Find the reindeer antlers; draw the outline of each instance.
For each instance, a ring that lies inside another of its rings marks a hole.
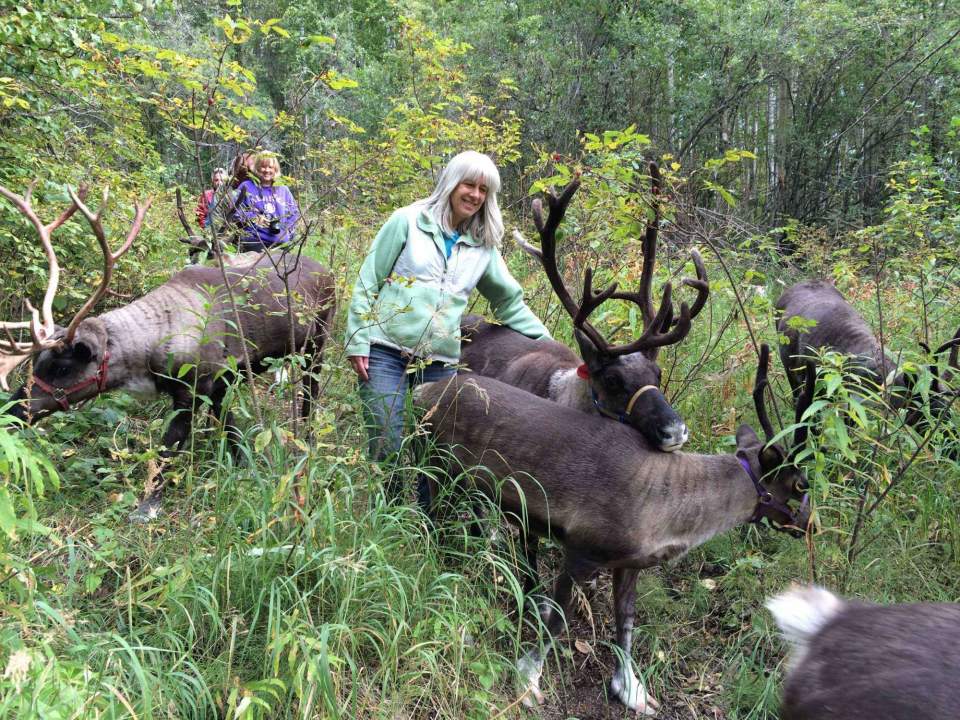
[[[772,442],[776,434],[771,423],[765,406],[764,393],[768,385],[769,356],[770,352],[769,346],[765,343],[760,346],[760,352],[752,396],[757,417],[766,437],[767,443]]]
[[[48,281],[40,311],[36,309],[26,300],[26,306],[32,316],[29,321],[0,322],[0,326],[6,337],[0,341],[0,387],[9,392],[8,376],[16,367],[37,351],[58,344],[53,339],[55,324],[52,313],[52,304],[58,288],[60,270],[50,235],[73,216],[79,207],[73,202],[57,219],[47,225],[42,222],[32,207],[32,193],[36,185],[34,181],[29,184],[23,198],[0,185],[0,194],[9,200],[33,225],[39,236],[47,258],[49,269]],[[10,331],[16,329],[30,330],[31,342],[18,342]],[[87,190],[85,186],[78,189],[78,196],[85,197]]]
[[[662,177],[657,164],[652,162],[649,167],[654,218],[647,225],[644,239],[642,244],[643,266],[639,291],[635,293],[614,294],[614,298],[634,301],[640,308],[644,322],[644,331],[641,337],[628,347],[630,352],[645,351],[651,359],[655,359],[660,347],[680,342],[689,332],[693,320],[703,308],[709,295],[709,284],[702,258],[695,249],[690,253],[696,270],[697,279],[685,278],[681,283],[697,290],[697,297],[692,308],[682,302],[679,318],[674,319],[671,299],[672,287],[670,283],[665,283],[659,310],[654,313],[651,288],[656,262],[656,247],[661,216],[659,198],[662,191]]]
[[[9,390],[7,378],[16,367],[36,352],[71,340],[81,320],[106,293],[114,264],[121,255],[128,250],[141,228],[144,216],[152,201],[149,197],[143,205],[136,203],[136,218],[125,242],[117,253],[111,253],[107,244],[100,216],[108,196],[108,190],[104,190],[100,210],[94,215],[84,204],[88,187],[82,186],[76,191],[68,190],[72,203],[57,219],[46,225],[40,220],[32,206],[32,192],[37,184],[33,181],[22,198],[1,185],[0,194],[9,200],[34,226],[46,254],[49,268],[48,281],[40,311],[36,310],[27,299],[25,303],[32,317],[27,321],[0,322],[0,328],[7,337],[0,339],[0,385],[5,391]],[[81,211],[90,223],[104,254],[105,276],[96,292],[91,296],[71,322],[65,339],[54,339],[55,325],[52,313],[53,301],[58,288],[60,269],[51,239],[52,233],[71,218],[77,210]],[[32,339],[28,342],[16,341],[11,330],[28,330]]]
[[[767,444],[772,443],[776,435],[765,406],[764,393],[768,385],[768,376],[770,349],[769,345],[765,343],[760,346],[758,363],[752,395],[757,416],[766,437]],[[795,452],[805,444],[808,433],[808,426],[801,423],[804,414],[811,404],[814,396],[816,381],[816,367],[813,361],[807,361],[805,365],[805,378],[804,389],[796,404],[795,421],[798,425],[795,431],[791,447],[791,453]]]
[[[658,166],[651,162],[650,170],[655,213],[653,222],[648,223],[643,243],[643,266],[639,292],[617,292],[616,282],[600,292],[592,289],[593,271],[588,267],[585,272],[583,293],[579,304],[575,302],[566,287],[557,266],[556,255],[556,233],[572,197],[580,185],[579,177],[573,179],[558,197],[552,192],[547,193],[549,215],[544,222],[541,202],[538,198],[532,205],[534,221],[541,239],[541,249],[534,248],[515,230],[514,237],[521,247],[539,259],[557,296],[577,327],[604,353],[610,356],[618,356],[641,351],[654,360],[660,347],[678,342],[689,333],[692,319],[702,310],[709,294],[709,284],[702,259],[696,249],[691,253],[697,275],[697,279],[685,278],[683,284],[696,289],[698,294],[692,309],[685,303],[681,304],[679,318],[673,318],[672,287],[670,283],[665,284],[659,309],[654,313],[650,289],[655,267],[656,244],[660,213],[658,197],[662,182]],[[610,346],[599,332],[586,321],[589,315],[604,302],[611,298],[633,302],[640,307],[644,323],[644,333],[633,342],[618,346]]]
[[[68,326],[65,341],[69,343],[73,338],[80,323],[107,292],[115,263],[128,250],[139,233],[146,213],[152,203],[152,197],[148,197],[143,203],[134,201],[135,218],[124,242],[117,252],[112,252],[106,239],[101,217],[109,196],[109,188],[105,187],[102,194],[102,202],[96,214],[92,213],[79,196],[70,188],[69,192],[71,199],[87,219],[99,243],[104,259],[104,272],[99,286],[84,304]]]

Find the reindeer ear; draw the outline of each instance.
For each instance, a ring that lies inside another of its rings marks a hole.
[[[574,328],[574,335],[581,352],[581,356],[588,368],[592,372],[598,372],[603,366],[603,361],[599,350],[586,334],[579,330],[578,328]]]
[[[759,459],[762,470],[764,474],[782,465],[786,461],[786,456],[782,449],[779,445],[775,444],[765,448],[759,455]]]
[[[763,476],[784,463],[786,456],[781,446],[776,444],[765,446],[756,433],[749,425],[742,425],[737,431],[737,450],[736,455],[750,462],[755,471],[759,468],[759,476]]]
[[[87,362],[99,360],[106,346],[107,339],[105,328],[99,318],[91,318],[82,322],[78,328],[72,344],[69,347],[69,351],[77,362]]]
[[[744,424],[739,427],[736,434],[737,448],[736,455],[740,460],[748,463],[756,478],[763,477],[764,469],[760,460],[760,455],[763,447],[763,443],[759,438],[754,430],[748,425]]]
[[[739,427],[736,433],[737,453],[739,456],[741,452],[748,454],[759,454],[763,446],[763,444],[751,426],[744,424]]]
[[[87,363],[94,357],[94,349],[84,341],[78,339],[71,347],[72,357],[79,362]]]

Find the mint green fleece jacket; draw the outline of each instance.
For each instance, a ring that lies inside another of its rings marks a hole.
[[[348,313],[346,339],[346,355],[368,356],[371,344],[379,344],[434,361],[458,362],[460,357],[460,321],[474,287],[487,299],[497,321],[533,338],[550,338],[548,331],[524,303],[522,288],[511,275],[498,251],[484,246],[468,234],[461,235],[447,259],[441,228],[421,206],[413,205],[396,211],[382,227],[362,265],[354,287]]]

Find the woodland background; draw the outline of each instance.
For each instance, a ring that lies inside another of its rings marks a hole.
[[[0,1],[0,183],[19,193],[34,179],[36,203],[48,219],[66,202],[65,183],[112,188],[108,223],[120,234],[136,197],[156,196],[143,233],[119,265],[113,290],[138,297],[184,265],[173,192],[181,187],[189,214],[212,169],[248,148],[274,150],[307,218],[305,250],[335,269],[342,313],[364,249],[392,209],[427,194],[446,158],[467,147],[492,154],[502,171],[505,220],[531,234],[531,197],[583,171],[585,181],[566,222],[566,269],[573,285],[587,265],[629,287],[639,279],[639,240],[649,213],[646,161],[660,161],[670,183],[658,278],[682,273],[691,246],[704,252],[711,278],[711,303],[684,344],[661,355],[670,397],[692,429],[692,451],[728,452],[737,422],[755,422],[749,395],[757,341],[777,342],[770,307],[782,288],[803,277],[830,276],[904,362],[923,368],[931,362],[918,343],[940,344],[960,325],[956,240],[960,234],[960,13],[954,3],[904,0],[607,2],[352,0],[185,2]],[[410,509],[384,506],[378,468],[365,461],[352,375],[345,364],[339,326],[322,371],[325,398],[307,433],[266,399],[291,390],[266,378],[232,398],[248,432],[242,463],[233,464],[216,423],[203,425],[174,469],[178,483],[163,521],[146,528],[126,523],[156,452],[167,407],[114,394],[33,428],[4,430],[0,445],[0,717],[284,717],[480,718],[527,716],[514,702],[512,664],[535,630],[516,622],[518,591],[508,550],[467,536],[456,523],[437,538]],[[793,580],[815,580],[842,592],[874,600],[957,600],[960,593],[959,470],[949,457],[953,419],[932,438],[913,434],[888,408],[862,404],[843,386],[839,360],[827,358],[811,422],[819,429],[804,458],[822,531],[808,546],[752,529],[717,538],[674,567],[642,576],[635,658],[666,717],[775,718],[782,652],[761,601]],[[575,617],[547,672],[550,704],[534,717],[620,717],[602,686],[613,666],[604,590]],[[28,224],[7,204],[0,205],[0,314],[11,319],[46,286],[46,259]],[[88,227],[75,220],[55,235],[63,275],[56,311],[69,317],[99,278],[100,259]],[[534,307],[561,340],[571,332],[537,267],[507,240],[503,251]],[[630,334],[639,318],[618,306],[600,318],[611,333]],[[789,393],[774,363],[785,426]],[[308,491],[302,511],[290,490],[299,481]]]

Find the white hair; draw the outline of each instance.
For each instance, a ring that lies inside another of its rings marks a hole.
[[[489,156],[475,151],[464,151],[453,157],[447,164],[439,176],[436,186],[431,196],[416,202],[425,208],[448,235],[455,231],[469,234],[487,247],[497,247],[504,233],[503,221],[496,196],[501,184],[499,172]],[[450,204],[450,196],[454,189],[463,181],[476,181],[487,185],[487,194],[484,203],[476,213],[456,228],[452,227],[453,214]]]

